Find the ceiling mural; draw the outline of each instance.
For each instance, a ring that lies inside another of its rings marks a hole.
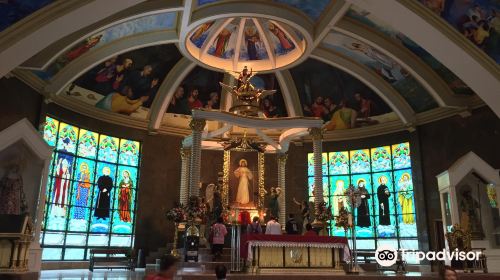
[[[281,22],[263,18],[236,17],[229,19],[224,18],[205,22],[192,30],[188,36],[189,40],[185,40],[185,46],[188,52],[195,59],[206,65],[223,71],[227,70],[240,71],[246,66],[258,72],[273,70],[286,66],[297,61],[304,54],[306,43],[304,38],[297,29]]]
[[[410,105],[415,112],[421,112],[438,107],[432,96],[422,87],[418,81],[414,78],[398,63],[378,50],[362,42],[343,34],[335,32],[331,34],[332,38],[330,47],[358,62],[368,67],[374,71],[380,76],[394,87]]]
[[[4,0],[0,2],[0,32],[24,18],[30,15],[36,11],[55,1],[53,0],[25,0],[21,1],[17,0]]]
[[[116,113],[127,115],[141,119],[146,119],[148,114],[149,108],[155,98],[160,85],[168,73],[173,67],[182,57],[180,53],[174,44],[154,46],[128,52],[109,59],[90,70],[78,78],[66,89],[66,93],[71,97],[98,108]]]
[[[71,48],[60,55],[43,71],[36,71],[37,75],[44,80],[49,80],[68,64],[89,51],[113,42],[121,38],[141,33],[162,30],[167,30],[175,28],[177,15],[177,12],[169,12],[165,13],[155,14],[142,17],[115,25],[93,35],[81,41],[74,44]]]
[[[326,128],[329,130],[344,129],[372,125],[385,122],[391,120],[396,120],[397,117],[386,103],[374,92],[364,84],[347,73],[322,62],[313,59],[309,59],[290,70],[298,91],[304,116],[321,117],[326,123]]]
[[[482,50],[498,63],[500,63],[500,1],[496,0],[457,0],[439,1],[421,0],[419,1],[440,16]]]
[[[219,83],[223,81],[224,75],[223,73],[213,71],[197,66],[184,79],[181,85],[175,92],[167,109],[167,113],[190,115],[192,109],[203,108],[216,110],[220,109],[221,91],[221,87]]]
[[[401,45],[409,50],[421,59],[439,75],[448,85],[455,94],[472,95],[473,91],[459,78],[445,66],[442,64],[424,49],[396,29],[379,19],[375,17],[370,13],[352,5],[346,14],[346,16],[359,22],[367,26],[375,29],[384,34],[398,44]]]
[[[331,1],[329,0],[273,0],[276,2],[284,4],[291,6],[300,10],[310,17],[310,18],[314,20],[318,20],[323,12]]]

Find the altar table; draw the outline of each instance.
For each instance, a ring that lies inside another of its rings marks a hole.
[[[281,235],[247,234],[242,236],[240,249],[242,258],[246,259],[255,268],[326,268],[341,269],[341,260],[346,261],[350,258],[350,252],[346,238],[340,237],[318,236]]]

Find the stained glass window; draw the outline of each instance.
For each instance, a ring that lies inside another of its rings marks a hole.
[[[360,201],[360,206],[354,210],[354,219],[357,241],[357,249],[373,251],[382,244],[391,244],[394,248],[418,249],[417,230],[416,224],[414,192],[411,166],[410,147],[409,142],[358,150],[323,153],[322,160],[322,166],[324,186],[324,200],[332,206],[333,215],[337,216],[341,207],[347,207],[348,211],[353,212],[344,193],[348,186],[352,185],[363,193]],[[309,201],[314,202],[312,187],[314,183],[314,163],[313,154],[309,153],[308,160]],[[335,227],[335,221],[330,221],[330,234],[337,236],[350,236],[349,232],[345,232],[343,228]],[[416,262],[416,260],[406,260],[410,262]],[[328,163],[325,169],[324,161]]]
[[[100,134],[62,122],[50,117],[46,117],[43,134],[47,143],[55,148],[46,189],[46,202],[42,227],[41,242],[43,249],[42,260],[84,260],[89,258],[89,248],[104,247],[131,247],[133,238],[137,191],[138,187],[140,154],[141,142]]]

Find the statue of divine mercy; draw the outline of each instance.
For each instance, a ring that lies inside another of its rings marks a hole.
[[[236,202],[240,204],[246,204],[250,202],[250,180],[254,179],[253,178],[253,175],[251,170],[247,167],[247,160],[243,159],[242,158],[239,162],[239,167],[234,171],[234,175],[239,179],[238,190],[237,188]]]

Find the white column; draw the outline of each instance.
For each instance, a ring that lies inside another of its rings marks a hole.
[[[280,153],[277,155],[278,167],[278,185],[281,189],[281,193],[279,197],[279,205],[280,209],[279,218],[279,222],[284,230],[286,223],[286,170],[286,166],[287,154],[285,153]]]
[[[188,195],[188,190],[189,184],[188,186],[190,175],[190,171],[189,173],[190,167],[190,162],[191,150],[188,148],[181,148],[180,152],[181,156],[181,178],[180,187],[179,202],[184,205],[187,203]]]
[[[193,119],[190,123],[190,127],[192,130],[192,140],[193,140],[191,153],[190,168],[189,189],[188,196],[198,196],[199,194],[200,173],[201,163],[201,150],[202,132],[205,126],[206,122],[204,119]]]
[[[310,131],[310,135],[312,136],[313,142],[314,166],[314,197],[315,215],[318,215],[320,210],[319,206],[323,200],[323,188],[322,163],[322,132],[321,128],[312,128]]]

